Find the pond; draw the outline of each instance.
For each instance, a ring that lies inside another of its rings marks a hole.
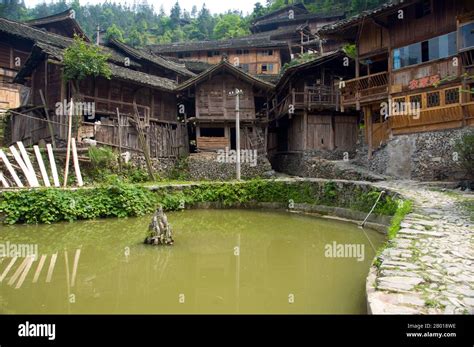
[[[384,241],[384,236],[377,232],[365,229],[365,233],[354,224],[288,212],[232,209],[228,210],[190,210],[168,213],[169,221],[173,227],[175,244],[171,246],[150,246],[143,243],[151,216],[125,219],[108,219],[46,225],[1,226],[0,239],[3,255],[0,259],[0,313],[366,313],[365,280],[377,247]],[[27,250],[37,254],[36,258],[24,256]],[[13,260],[20,250],[22,255]]]

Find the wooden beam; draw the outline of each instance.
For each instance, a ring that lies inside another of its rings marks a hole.
[[[18,140],[17,144],[24,161],[25,164],[30,173],[32,181],[33,181],[35,185],[33,186],[39,187],[40,185],[38,179],[37,179],[35,171],[31,162],[28,154],[22,142]]]
[[[4,177],[2,172],[0,170],[0,182],[2,183],[3,187],[8,188],[10,187],[8,183]]]
[[[72,138],[71,141],[72,151],[73,157],[73,161],[76,177],[77,183],[79,187],[82,187],[84,185],[82,175],[80,169],[77,151],[75,138]]]
[[[11,175],[18,187],[24,187],[23,183],[21,181],[16,173],[16,172],[3,151],[3,150],[0,149],[0,157],[3,161],[4,162],[7,169]]]
[[[52,173],[54,185],[56,187],[60,187],[59,179],[56,165],[54,157],[53,148],[52,150],[51,144],[47,144],[46,146],[47,148],[50,165],[50,166]]]
[[[38,146],[37,145],[33,146],[33,147],[35,154],[42,176],[43,181],[46,187],[50,187],[51,186],[47,172],[44,164],[40,150]]]
[[[31,174],[29,170],[21,157],[19,153],[13,145],[9,147],[9,148],[16,161],[20,167],[24,174],[27,180],[30,187],[36,187],[35,181],[36,180],[32,179]]]

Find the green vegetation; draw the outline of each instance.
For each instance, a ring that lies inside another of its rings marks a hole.
[[[223,183],[205,183],[180,187],[163,187],[153,192],[141,186],[125,183],[116,176],[112,176],[108,182],[95,188],[74,190],[44,189],[27,191],[5,192],[0,195],[0,215],[4,223],[51,223],[61,221],[110,217],[138,216],[151,212],[160,204],[167,210],[178,210],[204,202],[215,202],[227,206],[252,202],[278,202],[286,206],[292,202],[355,208],[366,213],[378,197],[378,191],[368,186],[365,192],[349,184],[339,185],[333,182],[322,184],[315,182],[290,182],[255,180],[238,183],[231,182]],[[385,196],[379,201],[380,211],[389,214],[395,214],[396,208],[391,197]]]
[[[412,212],[412,202],[409,200],[398,200],[396,201],[392,198],[390,198],[391,202],[388,204],[384,204],[383,209],[387,206],[391,206],[389,211],[393,211],[393,203],[396,203],[395,212],[393,215],[390,226],[387,233],[388,235],[388,239],[391,240],[396,236],[401,227],[401,224],[406,215]],[[374,259],[374,263],[373,265],[379,268],[381,264],[381,255],[384,250],[389,246],[389,242],[385,242],[377,251],[377,253]]]
[[[267,13],[284,7],[289,3],[301,3],[303,0],[266,0],[264,5],[260,2],[256,2],[252,13],[245,15],[239,10],[229,11],[222,14],[212,14],[204,4],[199,10],[195,5],[190,9],[182,9],[177,0],[168,15],[162,6],[158,9],[144,1],[134,1],[132,5],[112,2],[104,2],[96,4],[80,4],[78,0],[53,0],[41,2],[32,8],[27,8],[23,0],[10,0],[0,4],[0,17],[8,18],[21,21],[55,14],[70,8],[74,9],[76,19],[89,37],[94,38],[97,24],[106,32],[106,37],[114,37],[134,46],[143,46],[149,44],[202,40],[223,39],[250,34],[250,26],[253,19]],[[384,0],[312,0],[303,2],[308,10],[314,13],[335,12],[346,12],[350,15],[372,8],[386,1]],[[234,3],[233,8],[239,8],[238,3]]]
[[[65,51],[63,60],[64,70],[64,77],[66,81],[72,80],[73,81],[79,81],[89,76],[95,77],[102,76],[110,80],[111,70],[107,62],[108,58],[108,55],[104,54],[101,47],[96,45],[87,44],[84,39],[77,35],[75,35],[73,44],[68,47]]]
[[[389,239],[393,239],[397,234],[401,227],[401,223],[407,214],[409,214],[412,210],[412,202],[408,200],[404,200],[400,205],[396,211],[392,219],[392,221],[388,231],[388,237]]]
[[[464,135],[461,140],[456,143],[455,149],[459,156],[459,160],[461,164],[468,172],[473,173],[474,171],[474,131],[470,131],[469,133]]]
[[[133,166],[129,163],[122,163],[121,169],[118,162],[118,154],[110,147],[105,146],[95,147],[93,146],[88,148],[88,156],[91,162],[82,164],[83,175],[87,184],[104,184],[112,178],[117,177],[127,183],[140,183],[147,182],[149,178],[147,171],[141,168]]]
[[[55,189],[39,189],[27,191],[3,192],[0,198],[0,215],[4,215],[4,223],[12,224],[17,223],[50,223],[62,221],[71,221],[81,219],[88,219],[108,217],[116,217],[139,216],[153,211],[156,205],[156,199],[153,193],[142,187],[126,184],[118,180],[103,186],[92,189],[67,190]]]
[[[343,50],[349,58],[355,59],[357,55],[357,49],[355,44],[346,44],[343,48]]]
[[[285,70],[291,67],[305,63],[313,60],[317,58],[317,56],[316,54],[308,53],[305,53],[301,54],[297,57],[289,62],[284,64],[282,68],[282,72],[283,74]]]

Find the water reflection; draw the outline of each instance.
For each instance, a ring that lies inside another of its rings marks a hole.
[[[0,284],[0,313],[232,313],[236,312],[249,313],[361,313],[365,311],[364,293],[365,277],[374,254],[364,234],[353,225],[286,213],[232,210],[199,210],[171,213],[167,216],[175,231],[175,245],[155,247],[143,244],[150,217],[110,220],[99,220],[36,226],[18,226],[1,228],[0,242],[37,243],[39,254],[48,256],[37,282],[32,281],[40,259],[35,260],[21,287],[17,289],[4,281]],[[341,243],[365,243],[365,260],[360,262],[350,258],[325,258],[323,246],[334,241]],[[58,254],[51,282],[46,283],[47,271],[53,254]],[[383,240],[382,236],[374,232],[368,232],[372,242],[377,247]],[[7,257],[0,265],[0,273],[6,269]]]

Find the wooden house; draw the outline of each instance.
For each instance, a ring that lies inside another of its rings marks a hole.
[[[177,119],[176,97],[175,90],[178,82],[195,75],[182,65],[140,51],[114,41],[101,50],[110,57],[108,63],[112,73],[111,79],[88,77],[78,83],[79,90],[73,91],[72,84],[64,82],[62,65],[64,50],[72,44],[72,39],[43,31],[21,23],[0,19],[0,28],[13,39],[28,41],[33,45],[31,53],[13,81],[29,88],[28,96],[21,107],[13,111],[9,126],[10,142],[21,140],[27,145],[35,144],[40,140],[52,141],[52,137],[59,143],[67,138],[67,102],[74,96],[77,105],[83,106],[87,112],[75,113],[75,135],[80,140],[87,138],[94,140],[98,143],[122,148],[123,150],[142,151],[135,116],[135,104],[152,157],[175,157],[187,153],[186,129]],[[54,126],[49,128],[48,123]]]
[[[279,152],[332,151],[352,151],[357,143],[359,112],[342,112],[338,109],[339,97],[338,83],[341,79],[346,78],[353,73],[353,64],[343,51],[335,51],[321,55],[311,61],[287,68],[276,86],[276,91],[272,101],[272,106],[269,111],[270,123],[268,134],[268,151],[272,154]]]
[[[258,76],[278,75],[281,71],[284,64],[293,59],[294,55],[306,52],[310,50],[321,52],[322,48],[322,43],[316,35],[317,30],[326,24],[333,23],[338,20],[346,17],[340,13],[331,14],[309,13],[303,4],[294,4],[277,10],[255,19],[251,26],[252,34],[247,36],[224,40],[185,42],[167,44],[151,45],[150,48],[152,52],[188,61],[199,61],[211,64],[218,64],[224,56],[232,64],[239,67],[245,72]],[[331,42],[327,42],[328,47]]]
[[[275,86],[242,71],[225,60],[197,76],[190,79],[178,86],[181,101],[184,107],[188,121],[195,123],[195,137],[197,149],[201,151],[212,151],[225,148],[236,149],[236,133],[235,129],[236,115],[236,97],[229,93],[237,89],[241,91],[239,107],[240,113],[240,137],[241,149],[256,149],[260,155],[266,151],[266,129],[268,97]]]
[[[255,75],[278,75],[281,70],[283,64],[290,59],[287,42],[283,40],[272,39],[268,34],[259,35],[223,40],[207,41],[183,42],[148,46],[153,53],[189,61],[201,61],[213,65],[218,64],[224,56],[231,63],[239,67],[245,72]]]
[[[355,78],[345,80],[345,86],[342,90],[340,103],[342,108],[359,109],[363,111],[370,157],[372,152],[394,135],[455,128],[473,124],[470,93],[463,92],[470,82],[464,78],[463,73],[472,61],[470,50],[474,47],[472,24],[474,5],[473,1],[463,0],[442,1],[438,0],[408,0],[389,2],[373,10],[322,28],[319,32],[320,36],[356,44],[357,54],[355,61]],[[388,104],[390,113],[385,113]]]
[[[17,73],[24,64],[33,47],[34,41],[40,35],[37,30],[31,39],[26,35],[20,36],[11,35],[9,30],[16,22],[1,18],[0,27],[0,113],[5,112],[8,108],[12,108],[20,106],[22,97],[21,90],[21,86],[12,83]],[[70,9],[58,14],[29,21],[25,23],[28,26],[53,33],[58,35],[72,38],[76,34],[80,34],[87,42],[89,40],[80,27],[75,18],[74,11]]]
[[[65,11],[48,16],[34,19],[25,22],[27,25],[45,30],[52,33],[63,36],[73,38],[75,34],[83,37],[88,43],[90,40],[82,29],[78,22],[76,21],[75,12],[73,9],[70,8]]]

